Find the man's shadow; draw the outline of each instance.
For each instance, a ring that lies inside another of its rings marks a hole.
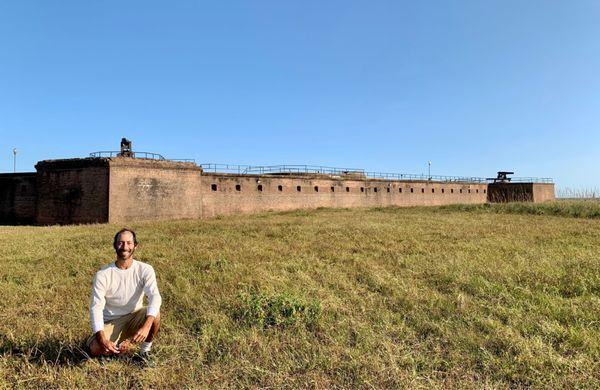
[[[43,365],[76,366],[82,364],[91,358],[85,346],[85,339],[67,342],[54,337],[50,337],[37,339],[31,338],[21,339],[17,339],[10,337],[3,333],[0,333],[0,354],[6,354],[26,359],[29,363]]]

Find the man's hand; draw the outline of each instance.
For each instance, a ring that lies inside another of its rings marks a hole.
[[[135,343],[140,343],[146,340],[146,338],[147,338],[151,328],[151,323],[149,326],[145,323],[134,335],[131,340]]]
[[[134,335],[131,339],[134,343],[140,343],[144,341],[145,341],[148,336],[155,318],[155,316],[153,316],[147,315],[144,323],[142,326]]]
[[[128,338],[120,343],[118,346],[119,347],[120,355],[129,355],[133,353],[133,345],[132,338]]]
[[[103,354],[113,353],[114,354],[118,354],[120,353],[119,349],[114,342],[107,338],[104,333],[103,331],[100,331],[96,333],[96,338],[98,342],[102,348]]]

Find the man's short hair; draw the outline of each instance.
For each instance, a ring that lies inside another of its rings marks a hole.
[[[137,246],[138,242],[137,243],[136,233],[132,230],[128,228],[123,228],[116,233],[113,240],[113,247],[116,248],[117,246],[117,241],[120,235],[125,232],[128,232],[132,234],[134,245]]]

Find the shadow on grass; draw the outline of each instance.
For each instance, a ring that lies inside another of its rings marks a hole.
[[[86,338],[77,341],[67,342],[54,337],[35,339],[31,338],[17,339],[12,338],[0,332],[0,354],[7,355],[27,360],[30,364],[66,366],[74,366],[79,365],[90,359],[90,357],[85,346]]]

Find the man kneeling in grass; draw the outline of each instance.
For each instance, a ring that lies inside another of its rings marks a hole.
[[[159,331],[161,298],[157,285],[154,269],[150,265],[133,259],[133,255],[137,245],[135,232],[129,229],[121,229],[114,237],[113,246],[116,252],[116,261],[104,267],[96,273],[93,282],[90,313],[93,335],[88,339],[87,344],[92,356],[109,355],[124,355],[132,353],[136,344],[141,343],[139,357],[145,359],[149,357],[153,339]],[[143,307],[143,301],[144,293],[148,298],[148,307]]]

